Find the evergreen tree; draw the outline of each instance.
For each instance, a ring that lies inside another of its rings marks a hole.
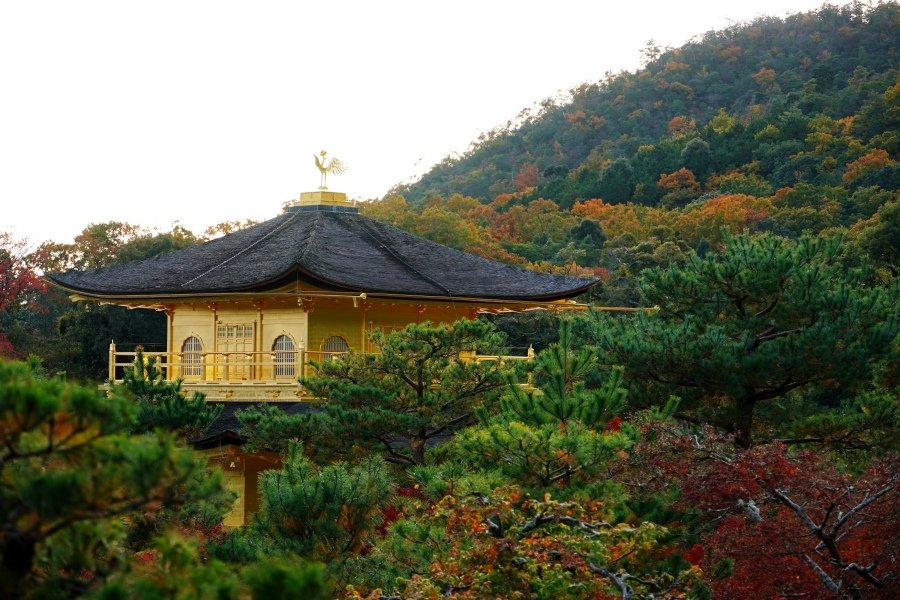
[[[375,354],[351,354],[316,364],[317,374],[300,380],[313,396],[324,399],[321,411],[311,414],[287,416],[274,410],[245,412],[240,417],[254,447],[283,451],[287,439],[294,438],[309,442],[313,449],[329,448],[341,453],[382,452],[388,462],[408,466],[425,464],[426,443],[452,435],[456,431],[475,422],[474,408],[496,400],[509,366],[496,362],[481,362],[465,359],[465,355],[477,350],[493,355],[500,354],[502,336],[487,322],[476,320],[461,320],[451,325],[412,324],[402,330],[386,333],[376,330],[369,337],[381,352]]]
[[[569,229],[566,236],[567,239],[581,254],[580,260],[575,261],[582,266],[589,266],[598,264],[601,256],[601,250],[607,238],[600,224],[596,221],[588,219],[583,219],[579,224]]]
[[[362,551],[381,516],[380,509],[385,506],[393,490],[382,460],[372,456],[354,467],[341,462],[320,468],[303,455],[302,446],[291,444],[284,459],[284,465],[280,470],[266,471],[260,481],[261,512],[255,527],[278,546],[303,555],[325,560],[332,560]]]
[[[843,399],[836,407],[822,408],[794,420],[786,433],[792,436],[784,441],[792,443],[819,444],[834,450],[862,450],[860,457],[841,453],[842,462],[863,462],[876,454],[895,452],[900,444],[900,404],[897,400],[900,395],[900,389],[871,389],[851,398]]]
[[[619,420],[605,432],[606,424],[626,407],[626,391],[622,386],[622,369],[614,369],[601,386],[588,388],[584,379],[598,367],[596,352],[589,348],[575,349],[570,319],[560,324],[559,343],[553,344],[537,356],[534,376],[536,387],[519,385],[514,378],[510,380],[509,393],[501,401],[501,413],[492,417],[481,411],[482,424],[462,432],[455,444],[460,459],[487,469],[495,468],[524,485],[543,490],[555,483],[570,483],[575,475],[587,478],[619,451],[633,444],[636,433],[628,426],[621,432]]]
[[[515,415],[515,419],[531,425],[563,424],[576,420],[591,427],[602,429],[607,422],[625,409],[627,392],[622,385],[622,368],[612,369],[608,378],[599,387],[587,388],[584,381],[598,366],[596,351],[589,347],[575,348],[572,320],[562,320],[559,329],[559,341],[537,355],[534,367],[534,377],[538,388],[530,386],[523,387],[513,382],[509,387],[509,394],[501,400],[501,411],[509,415]]]
[[[900,298],[897,284],[884,288],[872,286],[861,269],[850,268],[840,261],[841,239],[805,237],[796,242],[768,234],[755,237],[745,234],[737,236],[726,235],[726,247],[720,254],[692,255],[685,265],[645,271],[639,281],[645,304],[660,306],[658,313],[627,318],[596,318],[593,331],[609,362],[624,365],[633,380],[661,383],[667,388],[693,394],[708,410],[715,410],[713,421],[733,429],[738,445],[749,446],[753,440],[754,418],[758,405],[815,386],[835,386],[848,390],[870,379],[874,363],[894,353],[900,320],[894,308]],[[731,409],[723,412],[718,408],[724,399]]]
[[[600,173],[597,191],[599,197],[610,203],[625,203],[631,200],[635,190],[636,182],[633,169],[631,164],[626,158],[618,158]]]
[[[131,436],[137,407],[121,396],[103,397],[98,391],[67,384],[59,380],[41,378],[24,363],[0,363],[0,550],[0,588],[11,597],[73,595],[86,587],[82,572],[89,568],[98,578],[109,572],[118,559],[117,543],[124,535],[122,517],[135,513],[177,508],[204,499],[211,486],[192,486],[203,466],[191,452],[177,447],[171,433]]]
[[[166,340],[165,315],[155,311],[142,310],[134,311],[121,306],[103,305],[88,302],[72,303],[63,301],[64,296],[60,290],[53,290],[54,294],[49,298],[60,297],[50,307],[55,313],[51,320],[56,329],[56,339],[42,341],[50,348],[34,348],[46,358],[52,371],[65,371],[69,376],[82,379],[103,380],[107,371],[107,350],[111,340],[118,340],[122,346],[138,342],[150,346],[164,347]],[[151,233],[133,224],[110,222],[90,224],[70,243],[45,242],[27,258],[32,264],[44,272],[59,272],[71,269],[82,270],[109,266],[153,257],[198,243],[200,239],[178,225],[174,226],[170,232]]]
[[[134,401],[137,406],[137,417],[133,427],[133,433],[143,433],[159,428],[174,432],[184,438],[200,433],[216,419],[221,412],[222,406],[207,403],[202,393],[194,392],[189,399],[183,394],[181,381],[166,381],[155,357],[146,357],[139,347],[132,369],[124,371],[123,383],[114,389]]]
[[[206,598],[220,600],[287,600],[297,598],[308,600],[322,600],[329,598],[323,565],[309,562],[291,556],[263,557],[239,570],[217,559],[205,557],[196,540],[169,533],[155,538],[151,547],[145,554],[149,562],[147,566],[116,574],[94,596],[100,600],[127,600],[137,598],[144,600],[198,600]]]
[[[712,153],[708,142],[699,138],[694,138],[687,143],[682,151],[681,155],[682,165],[694,173],[697,178],[704,179],[711,172],[714,166]]]

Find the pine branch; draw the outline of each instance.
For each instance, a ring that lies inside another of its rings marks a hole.
[[[384,458],[388,462],[395,464],[407,466],[414,466],[417,464],[411,457],[398,453],[387,439],[381,437],[377,439],[385,446],[388,456]]]
[[[425,432],[424,436],[427,440],[441,434],[448,430],[452,430],[459,425],[466,423],[473,420],[473,416],[471,412],[469,412],[454,418],[440,426],[434,429]]]
[[[634,589],[626,582],[627,574],[617,575],[605,567],[600,566],[588,561],[588,569],[593,573],[598,574],[610,580],[614,586],[618,589],[621,595],[621,600],[631,600],[634,595]]]
[[[610,523],[603,521],[596,523],[592,523],[577,519],[567,515],[560,515],[553,513],[539,513],[519,527],[520,534],[525,534],[545,524],[555,522],[560,523],[585,532],[591,537],[595,537],[601,535],[599,528],[610,528],[614,527]]]

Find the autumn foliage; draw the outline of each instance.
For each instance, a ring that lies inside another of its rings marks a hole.
[[[27,252],[27,244],[23,241],[14,239],[8,232],[0,232],[0,311],[10,311],[19,303],[24,303],[33,308],[39,303],[36,294],[46,291],[47,285],[26,262]]]
[[[675,485],[682,491],[678,504],[685,510],[698,509],[708,521],[701,531],[699,543],[686,553],[708,575],[715,597],[751,600],[762,597],[873,598],[892,598],[900,575],[900,534],[895,526],[900,504],[896,456],[876,460],[858,476],[838,469],[827,456],[809,451],[793,453],[782,443],[763,444],[746,451],[736,451],[729,437],[708,428],[694,432],[674,424],[652,423],[645,426],[643,445],[633,455],[629,477],[649,483],[651,489],[662,490]]]
[[[846,165],[846,170],[842,178],[844,182],[851,182],[857,179],[866,173],[885,167],[894,163],[887,151],[878,147]]]
[[[657,184],[659,188],[668,192],[677,192],[681,191],[692,192],[699,192],[700,185],[693,173],[688,168],[682,168],[671,173],[665,174],[661,174]]]
[[[641,593],[658,593],[670,598],[704,587],[700,566],[687,560],[674,563],[671,571],[654,569],[671,552],[672,536],[667,529],[650,523],[613,525],[605,520],[606,512],[600,502],[557,501],[549,493],[536,499],[514,487],[494,490],[491,495],[475,494],[459,498],[448,495],[434,506],[392,527],[386,542],[379,551],[385,561],[407,564],[421,559],[420,550],[401,541],[407,539],[433,540],[431,559],[422,564],[423,571],[405,582],[401,597],[434,598],[511,598],[551,597],[615,598],[613,590],[626,586]],[[373,600],[384,596],[382,590],[377,589],[367,594],[351,586],[345,598]],[[688,555],[697,560],[697,550],[689,550]]]
[[[48,285],[34,270],[28,263],[27,242],[15,239],[9,232],[0,232],[0,357],[21,356],[4,330],[9,325],[4,321],[14,317],[20,310],[41,312],[45,310],[41,302],[41,294],[47,291]]]

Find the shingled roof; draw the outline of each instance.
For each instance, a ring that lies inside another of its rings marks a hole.
[[[289,212],[270,220],[211,241],[150,259],[88,271],[50,274],[47,278],[68,290],[96,296],[193,295],[205,293],[250,292],[271,290],[297,279],[328,289],[356,292],[459,298],[485,298],[507,300],[554,300],[572,297],[596,284],[597,280],[538,273],[513,267],[446,247],[352,212],[318,210]]]

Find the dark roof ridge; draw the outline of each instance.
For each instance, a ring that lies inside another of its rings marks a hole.
[[[421,272],[411,265],[405,260],[387,244],[385,244],[379,233],[371,226],[372,220],[363,215],[361,221],[365,233],[374,241],[378,244],[380,248],[386,252],[403,266],[418,276],[426,280],[445,292],[451,298],[454,294],[447,287],[426,274]]]
[[[291,223],[296,217],[296,212],[281,223],[277,225],[271,230],[250,244],[223,261],[191,279],[182,283],[180,287],[185,287],[227,264],[241,255],[247,252],[267,239],[271,236]]]
[[[305,246],[301,252],[296,256],[295,264],[299,265],[302,264],[307,255],[315,246],[314,242],[324,225],[324,212],[316,212],[314,217],[315,221],[307,238]],[[296,211],[295,215],[300,213]]]

